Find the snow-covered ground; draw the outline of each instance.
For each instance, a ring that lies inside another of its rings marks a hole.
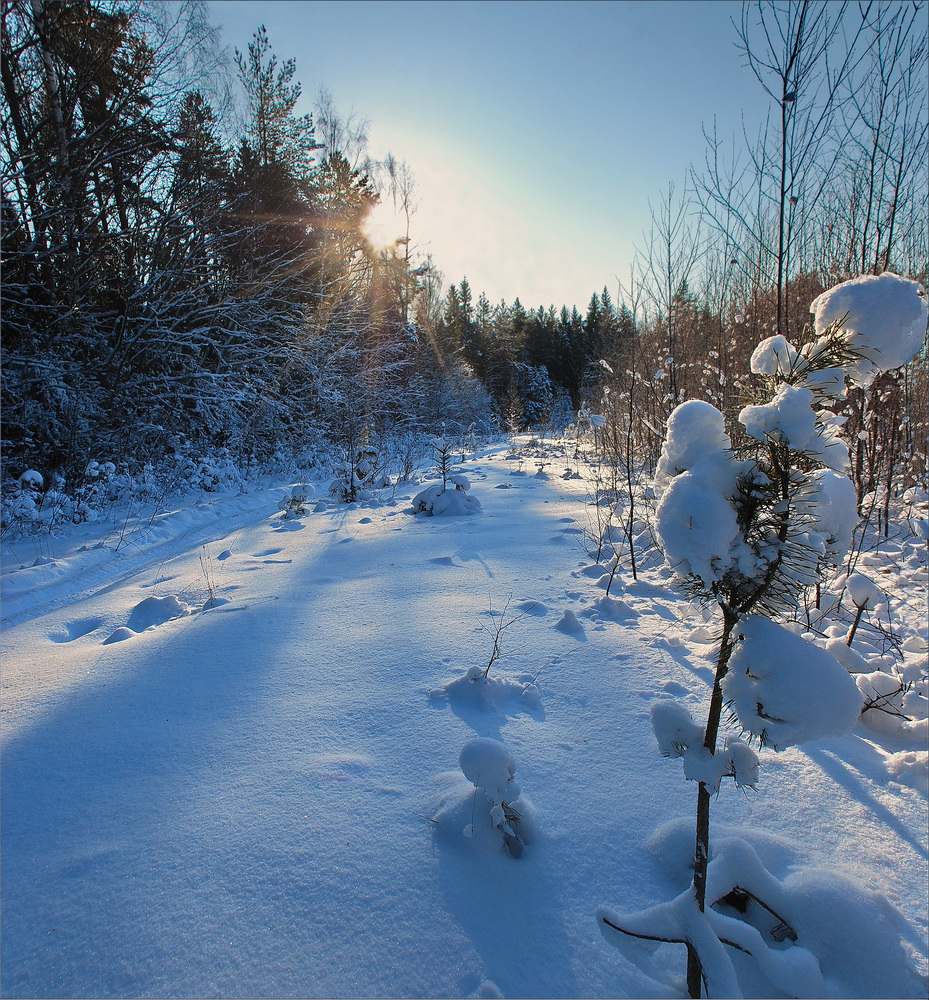
[[[149,520],[130,517],[6,543],[3,548],[2,991],[5,996],[379,996],[644,997],[683,994],[684,949],[668,944],[632,963],[603,939],[595,915],[601,903],[627,914],[675,898],[690,882],[695,786],[683,779],[681,762],[660,757],[649,718],[655,700],[677,698],[703,718],[712,677],[712,628],[655,567],[634,582],[621,570],[608,599],[590,553],[588,487],[561,463],[514,459],[502,445],[464,463],[479,513],[435,518],[410,511],[419,483],[360,506],[329,504],[288,520],[278,508],[286,486],[195,500]],[[725,785],[713,805],[713,838],[732,833],[751,845],[779,886],[799,941],[814,951],[833,996],[925,996],[927,965],[927,814],[925,741],[860,725],[849,735],[761,756],[759,790],[746,793]],[[925,543],[903,537],[860,563],[892,597],[885,611],[921,631],[905,655],[925,666]],[[505,801],[517,808],[516,842],[493,824]],[[742,970],[747,995],[783,996],[769,981]],[[501,655],[482,676],[499,633]],[[475,738],[502,741],[511,759]]]

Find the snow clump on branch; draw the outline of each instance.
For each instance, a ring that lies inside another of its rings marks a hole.
[[[856,724],[862,707],[862,698],[854,679],[832,654],[762,616],[746,616],[736,628],[740,638],[730,661],[728,672],[722,681],[723,692],[743,729],[777,750],[813,740],[844,735]]]
[[[868,386],[880,372],[895,369],[908,363],[918,351],[926,334],[927,318],[927,303],[925,291],[917,282],[886,272],[879,276],[865,275],[840,284],[822,293],[811,304],[816,333],[822,336],[832,328],[836,328],[847,344],[861,355],[861,361],[847,371],[854,385]]]

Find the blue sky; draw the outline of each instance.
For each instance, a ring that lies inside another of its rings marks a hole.
[[[425,2],[330,2],[211,0],[209,7],[227,45],[244,50],[254,30],[263,22],[279,59],[295,58],[308,111],[321,85],[328,88],[342,113],[355,111],[370,121],[371,153],[380,158],[389,151],[410,165],[416,177],[418,210],[413,220],[413,245],[430,253],[450,283],[466,275],[476,293],[483,290],[492,301],[520,299],[524,305],[586,305],[592,292],[627,278],[634,248],[649,223],[649,201],[657,205],[670,182],[682,189],[690,162],[703,163],[702,127],[716,121],[723,136],[741,131],[743,114],[752,134],[766,113],[767,99],[742,61],[731,20],[741,18],[739,0],[615,2]]]

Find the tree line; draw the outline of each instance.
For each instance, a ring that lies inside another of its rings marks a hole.
[[[657,198],[628,277],[593,294],[586,309],[489,302],[463,279],[446,290],[436,264],[411,252],[412,171],[390,157],[378,164],[368,154],[364,123],[341,116],[324,93],[311,116],[295,111],[302,94],[293,60],[279,62],[262,27],[232,66],[245,101],[240,113],[230,101],[224,56],[203,4],[97,0],[2,0],[3,460],[7,474],[38,467],[74,480],[93,458],[155,464],[179,452],[224,450],[243,465],[283,464],[408,430],[494,422],[507,429],[562,428],[586,408],[608,414],[613,432],[654,463],[666,414],[685,398],[706,398],[730,417],[758,391],[745,373],[753,346],[774,332],[799,339],[814,295],[849,276],[892,270],[924,281],[929,278],[925,4],[884,0],[859,3],[746,1],[733,28],[748,74],[770,97],[770,113],[730,145],[707,127],[707,160]],[[925,468],[925,357],[848,398],[845,407],[858,441],[853,459],[862,496],[882,478]],[[387,248],[373,245],[364,228],[373,206],[389,198],[406,219],[406,234]]]
[[[240,122],[224,98],[222,56],[203,4],[110,3],[105,0],[2,0],[3,314],[3,453],[7,471],[56,470],[72,483],[95,457],[143,465],[182,451],[225,450],[244,465],[292,461],[329,445],[347,446],[396,426],[432,427],[449,411],[474,421],[487,410],[486,394],[457,359],[440,359],[411,318],[411,303],[419,292],[417,269],[401,247],[375,248],[365,234],[365,220],[378,199],[402,188],[409,169],[392,161],[382,170],[367,155],[363,123],[341,117],[324,94],[313,116],[295,112],[301,93],[293,60],[279,62],[263,27],[234,62],[246,105]]]
[[[548,405],[560,416],[566,403],[608,414],[614,456],[621,442],[654,468],[666,418],[676,405],[687,399],[705,399],[725,413],[733,440],[739,440],[738,411],[756,399],[761,388],[749,374],[751,353],[759,342],[776,333],[802,344],[811,301],[825,289],[859,275],[891,271],[927,284],[929,270],[929,128],[927,122],[929,67],[925,2],[826,3],[749,0],[734,20],[735,41],[751,81],[768,95],[770,111],[763,122],[743,124],[742,135],[727,144],[714,126],[705,128],[706,161],[692,166],[681,185],[670,184],[651,203],[651,224],[640,240],[633,263],[614,291],[593,294],[585,314],[551,307],[526,310],[519,301],[492,307],[463,281],[449,290],[440,321],[502,410],[526,425],[540,423]],[[853,476],[861,499],[892,482],[905,486],[924,481],[927,465],[927,362],[925,350],[907,368],[884,374],[871,387],[851,389],[840,406],[852,452]]]

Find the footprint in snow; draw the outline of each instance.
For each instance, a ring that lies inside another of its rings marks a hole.
[[[361,783],[367,776],[372,766],[371,758],[362,754],[334,752],[316,755],[312,760],[309,772],[312,777],[321,782]]]
[[[137,634],[132,630],[124,626],[120,626],[101,643],[105,645],[111,644],[131,638]]]
[[[684,696],[690,694],[690,690],[683,685],[677,682],[671,680],[667,680],[660,685],[662,692],[675,697]]]
[[[86,635],[100,627],[103,623],[103,618],[87,618],[73,621],[64,624],[64,633],[49,634],[49,638],[56,643],[66,643],[74,641]]]
[[[549,608],[540,602],[536,601],[528,600],[520,603],[515,606],[516,610],[522,611],[523,613],[539,617],[543,617],[548,614]]]

